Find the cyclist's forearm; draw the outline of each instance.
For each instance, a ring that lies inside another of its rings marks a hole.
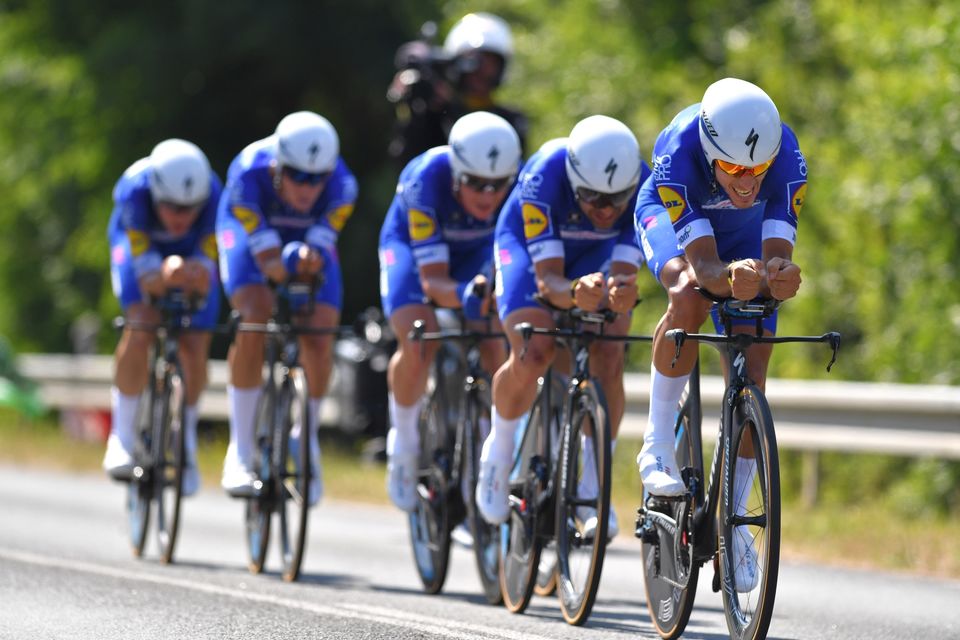
[[[457,291],[459,283],[448,276],[440,276],[434,275],[426,277],[421,276],[421,284],[425,295],[436,304],[439,306],[449,308],[458,308],[462,305]]]
[[[254,255],[254,259],[263,274],[272,281],[276,283],[282,283],[286,281],[289,275],[282,261],[280,248],[270,248]]]

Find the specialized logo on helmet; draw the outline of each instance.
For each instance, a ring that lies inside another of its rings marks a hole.
[[[184,193],[187,199],[191,198],[193,185],[193,177],[187,176],[184,180]]]
[[[320,150],[320,146],[317,142],[313,142],[308,149],[308,152],[310,156],[310,164],[311,166],[315,164],[317,155]]]
[[[705,110],[701,110],[701,122],[705,131],[712,137],[718,137],[718,133],[717,133],[708,116]]]
[[[616,169],[619,167],[612,156],[603,172],[609,174],[608,179],[608,187],[612,187],[612,180],[614,176]]]
[[[754,154],[757,143],[759,139],[759,134],[757,134],[753,128],[752,128],[746,139],[744,145],[750,147],[750,157],[751,161],[754,160]]]
[[[669,215],[672,223],[677,222],[685,211],[687,207],[684,197],[676,190],[667,186],[658,186],[658,192],[661,200]]]
[[[409,212],[409,232],[412,240],[417,241],[422,241],[431,237],[434,233],[436,228],[436,224],[431,216],[424,212],[412,208]]]
[[[529,203],[524,203],[522,207],[522,214],[524,226],[524,235],[527,240],[533,239],[544,233],[548,226],[548,219],[544,212],[534,205]]]
[[[495,146],[496,145],[492,146],[487,155],[487,158],[490,159],[490,171],[493,172],[496,170],[496,163],[500,153],[499,149]]]

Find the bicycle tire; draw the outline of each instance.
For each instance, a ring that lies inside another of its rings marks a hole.
[[[511,508],[507,521],[500,528],[500,585],[505,607],[513,613],[522,613],[529,604],[536,580],[541,552],[544,541],[544,521],[552,508],[547,495],[550,472],[550,455],[547,432],[550,427],[545,411],[553,376],[549,370],[544,378],[523,432],[510,477],[511,495],[521,501],[523,508]]]
[[[131,548],[134,557],[141,558],[145,549],[150,520],[151,503],[153,498],[153,489],[151,475],[151,464],[153,434],[151,420],[155,382],[152,376],[146,388],[140,397],[135,423],[136,427],[136,441],[134,447],[134,470],[127,488],[127,515]]]
[[[179,528],[185,458],[185,419],[186,391],[181,366],[176,362],[167,362],[163,376],[163,386],[160,393],[156,396],[157,404],[153,414],[155,419],[159,418],[157,430],[159,456],[154,472],[157,516],[157,534],[161,563],[166,564],[172,563]]]
[[[282,563],[282,576],[285,581],[294,582],[299,575],[305,552],[309,507],[310,461],[311,456],[309,430],[311,425],[309,412],[308,389],[305,372],[301,367],[294,367],[283,381],[280,393],[281,418],[280,446],[276,456],[275,483],[276,492],[275,505],[279,520],[279,540]],[[291,437],[295,425],[299,425],[299,437],[293,441]]]
[[[482,392],[489,389],[488,383],[465,394],[460,417],[461,423],[460,431],[464,436],[463,449],[461,453],[462,467],[461,477],[465,480],[464,499],[469,527],[473,538],[473,551],[479,577],[484,596],[489,604],[496,605],[501,603],[503,599],[500,589],[499,569],[499,525],[491,525],[483,517],[476,505],[475,496],[479,466],[479,461],[484,437],[480,425],[480,417],[490,416],[490,401]]]
[[[653,543],[643,540],[642,551],[647,608],[658,635],[666,640],[672,640],[681,636],[684,631],[693,610],[701,564],[693,559],[694,542],[690,530],[677,529],[675,536],[662,529],[656,529],[657,541]],[[691,432],[701,428],[699,409],[694,408],[687,389],[681,398],[675,430],[675,448],[679,469],[690,468],[703,479],[703,464],[702,453],[695,448]],[[703,500],[702,483],[698,483],[698,489],[693,501],[685,506],[679,502],[661,502],[666,514],[676,522],[690,522],[685,516],[691,509],[695,509]],[[684,549],[687,555],[678,562],[679,549]],[[686,585],[679,587],[668,580]],[[664,565],[667,570],[665,580],[663,572]]]
[[[753,443],[757,469],[747,488],[748,497],[745,515],[737,515],[735,506],[738,497],[734,495],[737,479],[737,464],[724,469],[719,530],[720,565],[724,610],[730,636],[738,640],[753,640],[765,638],[772,617],[778,576],[780,548],[780,488],[779,463],[774,425],[768,403],[758,387],[750,385],[740,392],[734,410],[729,449],[723,457],[728,460],[735,457],[743,440],[748,437]],[[753,576],[759,574],[752,589],[747,590],[747,574],[742,578],[743,584],[737,585],[736,571],[741,561],[735,549],[734,536],[749,535],[756,560]]]
[[[251,573],[258,574],[262,572],[266,559],[270,535],[271,517],[273,510],[274,492],[270,490],[272,479],[271,462],[273,443],[272,434],[277,418],[277,389],[268,381],[263,388],[255,411],[254,434],[254,471],[260,483],[260,491],[245,499],[245,510],[244,521],[249,560],[248,568]]]
[[[453,464],[453,446],[447,421],[447,410],[443,395],[438,386],[434,390],[420,414],[418,427],[420,431],[420,453],[417,476],[417,505],[409,515],[409,527],[415,564],[425,592],[429,594],[435,594],[441,591],[448,572],[452,524],[450,520],[449,481]]]
[[[581,382],[573,393],[567,421],[563,428],[557,470],[555,523],[557,558],[557,592],[563,617],[568,624],[580,626],[589,618],[598,590],[606,548],[610,500],[611,467],[610,460],[610,426],[607,406],[601,389],[589,379]],[[580,437],[588,420],[592,426],[598,489],[597,496],[579,496],[579,484],[584,468],[581,458]],[[584,537],[583,524],[578,513],[581,507],[589,507],[597,517],[597,523],[593,537]]]

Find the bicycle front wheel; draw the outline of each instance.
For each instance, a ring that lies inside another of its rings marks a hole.
[[[547,399],[551,394],[552,372],[548,371],[540,391],[529,415],[510,476],[511,500],[520,502],[516,506],[512,506],[507,520],[500,528],[500,585],[504,604],[512,613],[522,613],[529,604],[537,577],[541,552],[544,542],[545,521],[553,505],[548,490],[550,471],[550,441],[551,417]]]
[[[570,625],[581,625],[589,618],[599,585],[607,541],[611,479],[610,450],[610,426],[606,403],[601,389],[590,381],[583,381],[574,393],[568,422],[563,428],[557,474],[556,542],[557,558],[557,591],[563,616]],[[586,459],[581,448],[581,434],[588,429],[592,431],[595,455],[593,460]],[[585,489],[592,481],[587,474],[595,474],[597,491],[593,493]],[[597,518],[592,534],[585,525],[590,518]]]
[[[134,449],[135,466],[127,490],[127,502],[126,506],[131,549],[135,557],[141,557],[145,549],[154,489],[152,475],[152,443],[153,439],[152,416],[155,382],[152,376],[146,389],[141,395],[138,405],[136,424],[136,439]]]
[[[696,495],[683,500],[645,500],[646,509],[660,512],[645,518],[642,552],[647,605],[651,620],[660,636],[666,640],[671,640],[681,636],[689,620],[694,604],[701,564],[694,557],[694,538],[690,526],[690,510],[701,504],[703,497],[702,483],[703,473],[702,453],[695,446],[694,430],[701,429],[699,410],[692,407],[688,390],[680,402],[679,413],[675,427],[675,451],[679,468],[700,478]],[[658,519],[660,514],[666,517],[666,521]]]
[[[156,422],[155,435],[160,444],[154,472],[157,509],[157,530],[161,562],[165,564],[172,562],[179,526],[183,476],[185,460],[185,400],[186,393],[182,371],[178,362],[167,363],[164,374],[162,390],[157,394],[153,415]]]
[[[462,471],[464,498],[469,526],[473,539],[473,549],[481,585],[488,604],[500,604],[502,600],[499,576],[499,553],[500,547],[499,526],[490,524],[483,518],[476,505],[475,496],[481,450],[485,435],[481,426],[481,420],[489,420],[490,408],[489,398],[484,396],[479,388],[464,394],[464,406],[461,412],[461,432],[464,438],[461,456],[463,466]]]
[[[277,404],[277,391],[273,384],[266,382],[256,408],[254,426],[255,446],[253,467],[258,479],[259,485],[257,492],[245,500],[245,529],[249,560],[248,567],[251,573],[258,574],[262,571],[266,558],[270,533],[271,517],[274,507],[275,493],[272,488],[273,477],[271,467],[274,425],[278,419],[276,414]]]
[[[282,576],[285,581],[295,581],[299,575],[305,551],[309,504],[310,464],[311,455],[309,431],[311,423],[309,413],[308,390],[305,373],[301,367],[294,367],[284,381],[280,394],[281,417],[280,445],[277,458],[276,479],[276,508],[279,519],[279,540],[282,562]]]
[[[450,480],[453,463],[453,445],[447,420],[447,408],[441,391],[435,389],[420,414],[419,424],[420,436],[420,453],[417,476],[417,505],[409,515],[409,525],[415,564],[425,592],[435,594],[441,591],[447,575],[451,538],[450,499]]]
[[[762,392],[756,386],[747,386],[739,395],[734,410],[729,452],[725,452],[724,459],[734,461],[723,472],[719,549],[723,599],[728,629],[732,638],[746,640],[765,638],[772,617],[778,575],[780,548],[780,488],[779,463],[774,425],[768,404]],[[752,450],[752,458],[745,456]]]

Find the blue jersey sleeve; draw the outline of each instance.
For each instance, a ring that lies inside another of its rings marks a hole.
[[[448,163],[442,162],[441,153],[446,154],[445,147],[440,147],[421,155],[411,163],[409,170],[403,177],[400,187],[400,198],[403,203],[406,216],[410,244],[417,266],[421,267],[428,264],[449,263],[450,258],[448,245],[444,240],[440,218],[440,210],[444,205],[442,190],[450,191],[450,172]]]
[[[780,150],[776,160],[771,166],[762,186],[760,196],[766,198],[763,219],[762,240],[774,238],[784,239],[795,245],[799,216],[804,202],[807,185],[807,165],[794,133],[787,125],[783,125],[783,134]]]
[[[120,225],[130,245],[130,252],[135,275],[139,279],[149,274],[160,270],[163,258],[159,250],[152,244],[149,227],[152,205],[147,178],[149,167],[149,159],[141,159],[126,170],[116,185],[113,194],[116,209],[119,214]]]
[[[305,239],[307,243],[322,251],[335,252],[338,237],[354,210],[358,192],[358,187],[356,179],[343,160],[339,158],[332,174],[319,198],[316,206],[318,210],[317,221],[308,229]]]
[[[569,191],[564,165],[565,151],[564,139],[558,139],[547,143],[530,158],[520,175],[517,187],[517,197],[523,221],[523,230],[528,252],[534,263],[549,259],[564,257],[564,246],[554,216],[567,213],[559,210],[567,198],[564,192]]]

